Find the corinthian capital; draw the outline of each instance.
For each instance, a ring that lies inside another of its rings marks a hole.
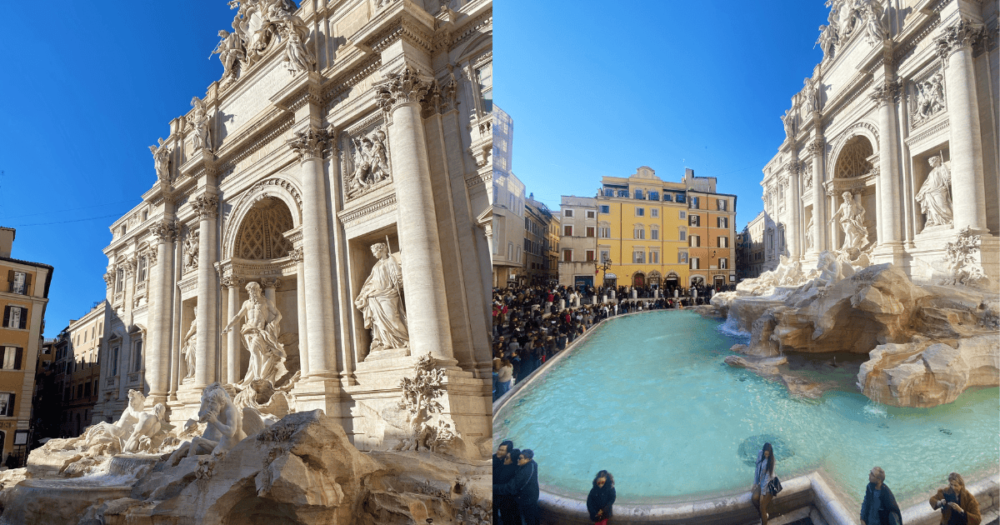
[[[884,83],[877,85],[869,96],[871,100],[875,101],[879,105],[894,103],[898,100],[900,89],[900,85],[897,81],[887,80]]]
[[[200,219],[207,219],[216,218],[218,215],[218,206],[219,200],[217,195],[211,194],[202,194],[195,198],[192,204],[193,209]]]
[[[317,158],[322,158],[323,150],[326,143],[329,139],[329,133],[325,130],[310,127],[303,131],[296,132],[295,137],[287,141],[287,144],[295,151],[299,158],[300,162]]]
[[[172,242],[176,239],[177,233],[176,225],[173,221],[164,220],[154,223],[150,225],[150,231],[157,240],[158,243],[163,243]]]
[[[400,105],[408,103],[420,103],[436,85],[433,79],[421,74],[407,65],[401,72],[388,75],[386,79],[377,85],[376,90],[379,105],[385,113],[389,113]]]
[[[934,39],[938,54],[943,60],[947,60],[952,53],[968,47],[970,48],[978,42],[986,33],[985,25],[979,24],[975,24],[965,19],[961,19],[953,24],[944,28],[939,36]]]
[[[806,145],[806,150],[808,154],[815,155],[820,155],[824,152],[825,148],[825,142],[820,138],[815,138]]]

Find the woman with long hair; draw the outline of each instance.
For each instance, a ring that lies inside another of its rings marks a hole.
[[[982,519],[978,503],[975,497],[966,489],[963,477],[957,473],[953,472],[948,477],[949,486],[939,490],[929,501],[932,508],[941,510],[942,514],[940,524],[945,525],[980,525]]]
[[[774,496],[773,491],[769,485],[773,476],[775,459],[772,445],[769,443],[765,443],[762,449],[758,454],[755,467],[754,482],[752,493],[752,502],[759,511],[762,525],[767,525],[768,521],[767,507]]]
[[[614,486],[614,479],[611,473],[605,470],[600,470],[593,481],[592,488],[587,499],[587,507],[592,521],[599,525],[607,525],[609,519],[612,515],[612,507],[616,497],[616,492]]]

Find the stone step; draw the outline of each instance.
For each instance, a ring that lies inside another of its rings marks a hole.
[[[768,525],[820,525],[811,520],[810,513],[813,509],[811,506],[797,509],[793,511],[780,515],[773,515],[769,517]],[[762,522],[759,519],[742,524],[745,525],[758,525]]]

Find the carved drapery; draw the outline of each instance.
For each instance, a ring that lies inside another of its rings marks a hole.
[[[872,146],[868,139],[860,135],[849,140],[840,153],[836,162],[835,177],[839,179],[860,177],[872,171],[873,167],[872,163],[868,160],[871,156],[873,152]]]
[[[324,148],[329,138],[329,133],[325,130],[311,127],[305,130],[296,132],[294,138],[288,140],[287,143],[292,150],[294,150],[298,157],[300,162],[304,162],[311,159],[322,158]]]
[[[163,220],[150,225],[150,232],[159,243],[173,242],[176,238],[177,232],[176,224],[172,221]]]
[[[284,204],[274,199],[265,199],[253,207],[244,218],[237,235],[234,253],[234,257],[244,259],[256,260],[265,259],[274,259],[288,256],[293,248],[292,244],[284,237],[283,233],[293,228],[293,223],[290,211]]]

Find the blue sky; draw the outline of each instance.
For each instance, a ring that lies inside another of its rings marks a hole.
[[[108,262],[102,251],[112,239],[107,226],[141,201],[141,195],[156,181],[149,146],[169,134],[169,120],[188,112],[192,96],[204,96],[208,85],[222,76],[222,67],[217,56],[207,59],[218,41],[218,29],[229,29],[234,14],[223,0],[173,0],[169,2],[101,2],[58,0],[44,3],[14,2],[4,6],[6,50],[0,58],[0,172],[0,225],[17,228],[12,257],[54,265],[55,269],[46,316],[46,337],[53,337],[72,320],[86,314],[94,303],[106,297],[103,276]]]
[[[603,176],[630,176],[639,166],[650,165],[663,180],[680,181],[687,166],[697,175],[718,177],[718,191],[738,195],[737,226],[739,230],[762,210],[761,193],[762,167],[773,157],[785,136],[779,119],[823,55],[818,46],[813,47],[828,13],[821,0],[774,0],[766,2],[709,1],[689,2],[664,0],[647,2],[500,0],[495,5],[494,62],[495,100],[514,120],[513,171],[540,201],[557,210],[561,195],[594,196]]]

